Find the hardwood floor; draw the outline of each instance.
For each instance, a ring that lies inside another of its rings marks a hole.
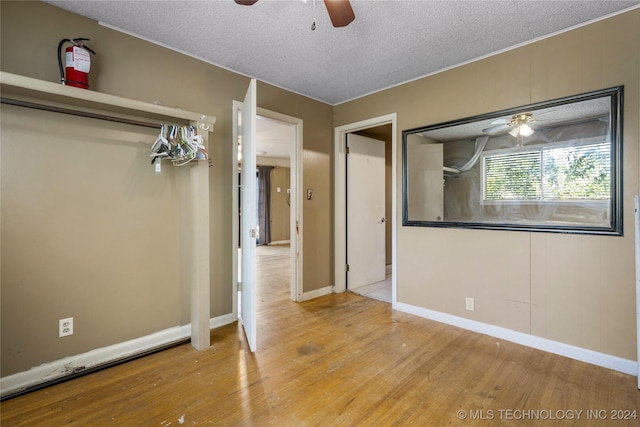
[[[244,426],[474,426],[554,425],[559,426],[637,426],[640,394],[634,377],[391,310],[389,304],[350,293],[333,294],[298,304],[289,300],[288,272],[271,262],[260,276],[258,303],[258,351],[250,354],[238,323],[211,330],[211,348],[199,352],[187,344],[3,402],[1,406],[1,426],[57,426],[69,424],[84,426],[167,426],[192,425]],[[263,255],[285,263],[288,257],[278,248]],[[614,415],[630,416],[629,420],[611,420]]]

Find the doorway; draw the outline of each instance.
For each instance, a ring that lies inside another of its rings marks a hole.
[[[346,191],[347,221],[347,290],[368,297],[391,303],[391,282],[386,280],[386,266],[391,267],[390,256],[387,262],[387,236],[387,203],[391,198],[385,195],[388,181],[390,186],[391,173],[386,169],[386,152],[390,145],[391,124],[372,128],[380,131],[380,138],[367,137],[360,132],[347,134]]]
[[[301,203],[302,175],[302,120],[268,110],[257,108],[256,127],[255,159],[257,165],[277,170],[278,177],[270,189],[279,201],[277,233],[274,237],[280,253],[283,247],[288,248],[289,257],[290,299],[297,302],[302,293],[302,207]],[[234,190],[232,207],[233,211],[233,273],[232,281],[234,288],[241,292],[241,253],[239,244],[241,240],[240,219],[240,201],[241,197],[240,173],[234,170],[233,185]],[[234,122],[234,141],[239,141],[242,103],[234,100],[233,106]],[[234,164],[240,164],[238,144],[234,144],[232,152]],[[233,305],[234,315],[238,314],[239,297],[238,292],[233,292]],[[282,201],[286,204],[286,226],[282,222]],[[257,209],[256,218],[260,216],[258,204],[259,194],[256,190],[254,195]],[[259,269],[264,267],[265,263],[261,261],[257,267],[256,273],[260,274]],[[283,172],[288,174],[287,180],[283,181]],[[288,233],[283,232],[282,227],[288,227]],[[263,261],[269,257],[261,257]],[[285,187],[285,181],[289,187]],[[258,234],[260,229],[256,227]]]
[[[350,288],[349,283],[349,254],[348,211],[349,197],[347,187],[348,182],[347,171],[347,141],[350,135],[356,134],[365,135],[374,139],[380,139],[380,132],[384,133],[383,139],[389,140],[389,144],[385,151],[386,164],[390,169],[390,182],[387,186],[387,197],[391,202],[383,214],[376,213],[388,227],[388,231],[385,231],[385,250],[391,257],[385,257],[386,269],[389,273],[391,285],[391,304],[395,308],[397,296],[396,230],[397,226],[396,203],[396,178],[397,164],[396,147],[397,122],[396,113],[342,126],[335,128],[335,225],[335,288],[335,292],[343,292]]]
[[[256,273],[256,291],[259,296],[257,308],[262,304],[274,298],[280,298],[285,286],[275,286],[274,283],[286,284],[287,297],[290,293],[291,266],[294,256],[291,252],[291,240],[292,236],[291,221],[292,190],[291,181],[291,154],[295,140],[294,125],[258,115],[256,122],[256,137],[257,193],[256,216],[257,220]]]

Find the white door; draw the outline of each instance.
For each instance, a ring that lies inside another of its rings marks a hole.
[[[407,185],[408,201],[408,219],[424,221],[442,221],[444,214],[443,160],[443,144],[424,143],[424,138],[420,137],[415,138],[416,142],[410,137],[414,135],[409,135],[407,150],[407,157],[408,179]]]
[[[240,317],[251,352],[255,352],[256,346],[256,212],[256,155],[254,142],[256,129],[256,81],[252,79],[242,106],[241,115],[241,141],[242,151],[241,174],[241,282],[241,310]]]
[[[352,289],[385,280],[385,142],[353,134],[347,134],[347,141],[348,152],[347,157],[347,262],[348,266],[347,281],[347,288]]]

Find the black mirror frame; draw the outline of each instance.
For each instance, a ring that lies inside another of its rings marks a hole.
[[[404,130],[402,132],[402,226],[479,229],[563,233],[603,235],[623,236],[623,169],[622,165],[623,135],[623,103],[624,85],[591,92],[527,105],[445,122]],[[568,226],[562,225],[496,223],[482,222],[434,221],[410,220],[408,216],[407,183],[408,178],[407,167],[407,135],[438,129],[516,114],[538,109],[574,103],[602,97],[610,97],[610,105],[611,123],[610,130],[611,152],[611,180],[610,225],[606,227]]]

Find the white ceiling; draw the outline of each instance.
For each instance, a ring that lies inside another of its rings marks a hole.
[[[240,6],[232,0],[182,1],[132,0],[46,0],[52,4],[98,21],[109,26],[199,58],[203,60],[291,91],[334,105],[490,55],[640,5],[640,0],[350,0],[357,19],[345,28],[332,28],[323,1],[315,0],[317,29],[311,30],[314,13],[313,0],[260,0],[252,6]]]
[[[256,122],[256,156],[263,157],[289,159],[295,137],[295,127],[293,126],[281,123],[259,115]]]

